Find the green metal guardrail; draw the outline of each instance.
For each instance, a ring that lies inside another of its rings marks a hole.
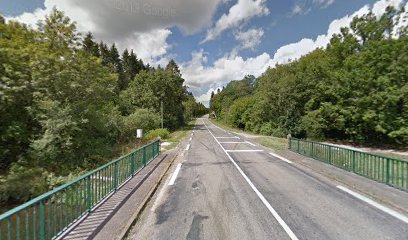
[[[160,141],[158,140],[117,159],[90,172],[69,183],[65,184],[7,212],[0,216],[0,240],[29,239],[53,239],[59,236],[81,218],[91,212],[94,207],[110,194],[117,191],[118,187],[142,169],[152,160],[160,154]]]
[[[380,182],[385,183],[396,188],[406,191],[408,190],[408,161],[401,160],[353,150],[326,144],[292,138],[289,138],[289,148],[290,150],[315,159],[335,166],[371,179]]]

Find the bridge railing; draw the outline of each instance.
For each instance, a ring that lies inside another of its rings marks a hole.
[[[152,160],[160,154],[160,141],[159,140],[149,144],[81,176],[72,182],[67,183],[33,199],[28,202],[0,215],[0,240],[29,239],[55,239],[89,212],[109,195],[117,191],[118,187],[147,165]]]
[[[289,148],[290,150],[298,153],[335,166],[379,182],[385,183],[396,188],[407,191],[408,189],[408,161],[377,155],[345,148],[335,146],[311,141],[302,140],[294,138],[289,138]]]

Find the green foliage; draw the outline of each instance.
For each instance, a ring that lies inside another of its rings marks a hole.
[[[76,24],[55,8],[35,30],[17,22],[6,22],[0,17],[0,174],[5,177],[0,179],[0,205],[21,203],[71,179],[69,173],[93,168],[107,161],[116,154],[114,150],[116,146],[132,140],[138,127],[148,131],[160,127],[160,101],[164,102],[164,125],[170,129],[175,129],[184,125],[186,116],[183,101],[188,100],[191,104],[194,117],[197,113],[197,108],[203,107],[196,103],[183,86],[184,80],[175,61],[171,61],[165,69],[156,69],[143,63],[132,50],[125,49],[121,56],[115,44],[109,46],[101,41],[98,45],[94,40],[91,32],[82,37],[77,31]],[[167,137],[168,130],[158,130],[150,135]]]
[[[32,80],[31,73],[29,68],[31,55],[34,47],[33,43],[36,36],[35,32],[18,23],[13,22],[8,24],[0,24],[0,117],[0,170],[7,169],[10,164],[26,154],[30,142],[30,138],[34,136],[37,125],[28,110],[32,103],[33,98],[32,89]]]
[[[122,128],[121,131],[123,138],[130,138],[136,135],[136,130],[139,129],[143,129],[143,131],[148,132],[151,130],[156,129],[159,125],[160,127],[160,117],[157,113],[147,109],[137,109],[136,111],[128,116],[124,117],[124,123]]]
[[[161,102],[163,103],[164,126],[170,129],[175,129],[182,126],[184,123],[184,110],[182,102],[185,98],[185,89],[183,86],[184,80],[179,76],[175,75],[171,72],[158,69],[155,71],[141,71],[129,85],[128,89],[122,92],[120,96],[121,102],[121,108],[124,113],[128,114],[135,111],[135,109],[142,108],[154,109],[156,112],[160,112]]]
[[[263,134],[284,137],[289,133],[293,136],[320,139],[333,139],[346,140],[363,143],[384,143],[401,145],[408,143],[407,133],[408,125],[408,69],[408,38],[406,34],[407,28],[396,30],[400,33],[398,37],[392,37],[396,22],[400,20],[400,14],[390,7],[385,14],[378,18],[371,13],[353,20],[349,28],[343,28],[340,34],[335,34],[325,49],[318,49],[296,60],[284,65],[279,65],[269,69],[255,81],[253,90],[247,79],[231,82],[219,93],[212,95],[210,106],[212,112],[233,126]],[[248,95],[257,101],[249,102]]]
[[[256,81],[255,77],[248,75],[243,80],[239,81],[232,81],[228,84],[226,88],[218,94],[214,95],[211,99],[210,104],[210,108],[214,113],[217,117],[224,118],[228,115],[228,110],[235,100],[239,98],[247,96],[253,93],[255,87]]]
[[[250,122],[252,112],[252,108],[255,103],[255,99],[252,97],[244,97],[236,100],[229,109],[227,120],[231,126],[243,129],[247,129],[251,127],[246,125],[251,123]]]
[[[163,139],[167,139],[170,134],[170,132],[165,128],[160,128],[162,129],[157,129],[150,131],[146,134],[144,135],[143,139],[147,141],[154,140],[152,139],[158,138]]]
[[[47,179],[48,172],[42,168],[39,167],[27,166],[23,164],[17,163],[11,166],[10,171],[6,179],[5,190],[7,194],[7,202],[24,202],[35,196],[36,196],[48,190],[48,186]]]
[[[183,102],[184,112],[184,118],[185,122],[188,122],[192,120],[193,118],[200,117],[208,113],[208,109],[201,103],[197,103],[192,93],[188,92],[186,94],[186,98]]]

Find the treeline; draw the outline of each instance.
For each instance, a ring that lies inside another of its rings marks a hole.
[[[296,137],[323,140],[337,140],[368,144],[381,144],[404,145],[408,144],[408,32],[407,27],[399,27],[403,10],[398,12],[389,7],[385,14],[378,18],[372,13],[354,19],[349,27],[341,29],[341,33],[334,35],[326,48],[316,50],[298,60],[269,69],[258,78],[248,76],[240,81],[231,81],[220,93],[214,93],[210,103],[211,111],[218,117],[235,127],[263,134],[284,137],[288,134]]]
[[[206,112],[205,107],[197,103],[188,91],[177,65],[172,59],[165,68],[149,66],[139,59],[134,51],[127,49],[120,55],[115,45],[109,46],[102,42],[96,44],[90,32],[83,39],[76,29],[76,25],[60,11],[54,9],[46,19],[38,24],[39,29],[35,30],[17,22],[6,22],[0,16],[0,176],[0,195],[0,205],[22,202],[53,187],[69,178],[68,173],[77,172],[97,166],[113,157],[118,145],[128,142],[133,139],[137,128],[141,128],[147,131],[160,127],[160,110],[163,102],[164,127],[173,130],[182,126],[193,117],[200,116]]]

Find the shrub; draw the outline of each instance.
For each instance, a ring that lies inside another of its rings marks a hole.
[[[143,129],[144,132],[148,132],[156,128],[160,125],[160,118],[159,114],[147,109],[137,109],[135,112],[128,116],[124,117],[124,121],[122,130],[121,130],[123,138],[128,139],[133,136],[135,136],[137,128],[138,129]]]
[[[19,163],[15,163],[11,165],[10,171],[6,179],[5,189],[7,194],[8,201],[15,203],[22,203],[49,190],[49,187],[47,179],[48,172],[44,169],[39,167],[24,166],[26,165]]]
[[[161,128],[163,129],[156,129],[149,132],[142,138],[145,140],[151,140],[155,138],[165,139],[168,138],[168,137],[170,133],[166,128]]]

